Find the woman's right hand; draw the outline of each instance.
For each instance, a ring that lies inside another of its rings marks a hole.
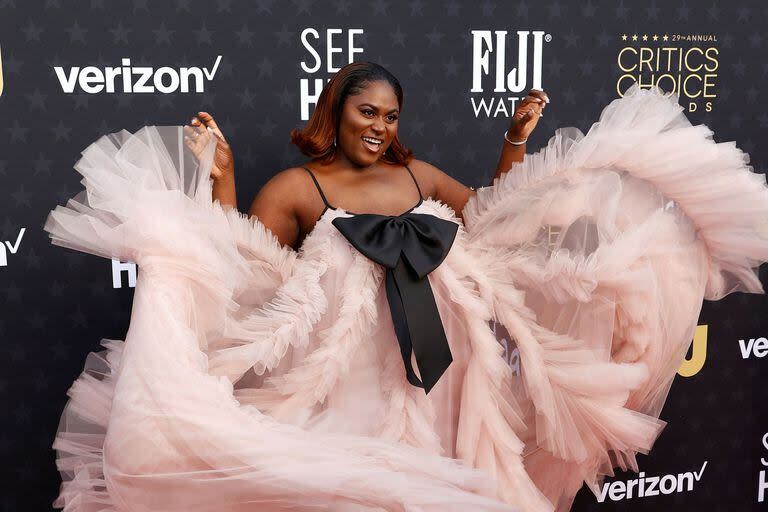
[[[211,178],[216,181],[226,178],[232,178],[234,175],[234,159],[231,149],[212,116],[206,112],[198,112],[198,115],[193,117],[190,124],[184,126],[184,139],[185,143],[199,160],[205,148],[209,143],[212,137],[216,138],[216,145],[211,172]]]

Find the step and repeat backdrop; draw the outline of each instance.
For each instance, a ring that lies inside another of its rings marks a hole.
[[[510,113],[531,87],[546,90],[552,101],[529,143],[529,153],[543,147],[556,128],[573,125],[586,133],[604,106],[636,82],[677,92],[690,120],[713,128],[717,142],[733,141],[748,154],[755,169],[768,170],[767,38],[768,7],[761,1],[697,2],[677,0],[654,3],[635,1],[410,1],[226,0],[40,1],[0,0],[0,307],[0,398],[2,405],[0,511],[48,511],[60,485],[51,444],[69,386],[81,370],[87,353],[99,349],[100,338],[123,338],[127,330],[137,270],[132,262],[108,261],[50,245],[42,226],[49,211],[83,189],[72,166],[82,150],[103,134],[150,125],[185,125],[196,111],[211,111],[235,150],[239,209],[245,210],[262,184],[275,173],[307,160],[289,141],[288,131],[306,122],[326,81],[344,64],[361,59],[381,63],[399,78],[406,94],[398,134],[415,153],[470,186],[487,185],[493,174]],[[670,422],[649,456],[640,456],[640,473],[618,473],[605,481],[598,496],[583,488],[573,507],[573,511],[765,511],[768,491],[768,323],[765,296],[734,294],[719,303],[705,303],[690,351],[673,385],[662,418]],[[510,365],[520,365],[514,346],[501,336]]]

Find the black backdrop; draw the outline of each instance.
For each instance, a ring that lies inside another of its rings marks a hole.
[[[529,143],[529,153],[544,145],[557,126],[577,126],[586,132],[603,107],[635,81],[656,82],[667,91],[680,82],[689,86],[680,99],[692,121],[712,127],[717,141],[733,141],[751,156],[756,169],[766,170],[768,113],[764,111],[768,8],[760,1],[707,2],[560,2],[552,0],[507,2],[310,0],[237,2],[226,0],[44,1],[0,0],[0,50],[3,87],[0,96],[0,241],[0,306],[2,431],[0,511],[49,510],[59,482],[50,446],[67,390],[101,337],[122,339],[127,328],[136,267],[52,247],[41,227],[49,210],[82,190],[72,166],[82,149],[103,134],[150,124],[184,124],[198,109],[212,111],[235,149],[239,208],[244,211],[258,189],[272,174],[305,160],[288,141],[288,131],[304,122],[321,85],[340,67],[351,60],[371,60],[384,65],[400,79],[406,94],[399,135],[416,154],[469,185],[486,185],[493,172],[512,102],[532,87],[545,88],[552,101]],[[604,502],[583,490],[573,510],[664,510],[745,511],[762,509],[768,488],[767,344],[766,298],[736,294],[719,303],[705,304],[690,361],[675,381],[662,417],[670,422],[649,457],[641,457],[641,474],[620,474],[606,481]],[[133,70],[127,85],[119,76],[112,91],[101,75],[120,65]],[[183,67],[204,77],[186,88]],[[497,74],[514,71],[506,85],[497,91]],[[143,67],[150,69],[149,91],[138,82]],[[506,63],[499,69],[496,57],[506,48]],[[528,43],[523,61],[518,54],[522,42]]]

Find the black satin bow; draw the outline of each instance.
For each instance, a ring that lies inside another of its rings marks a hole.
[[[386,291],[395,330],[399,343],[408,381],[415,386],[423,387],[427,394],[452,362],[452,356],[427,275],[440,265],[449,252],[459,225],[433,215],[409,212],[400,216],[389,216],[374,214],[361,214],[350,217],[337,217],[331,222],[355,248],[370,259],[386,267]],[[411,362],[411,352],[414,353],[422,380],[415,374]]]

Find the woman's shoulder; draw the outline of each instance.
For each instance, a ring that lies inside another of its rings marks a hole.
[[[252,212],[260,205],[266,208],[278,205],[285,211],[295,210],[297,205],[305,204],[311,193],[311,181],[306,170],[301,166],[285,168],[270,177],[258,191],[251,207]]]
[[[420,186],[428,195],[432,195],[434,192],[436,184],[440,182],[445,173],[437,167],[426,161],[413,158],[407,164],[408,168],[412,171]]]

